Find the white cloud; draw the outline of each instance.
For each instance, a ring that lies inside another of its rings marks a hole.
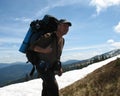
[[[105,44],[100,44],[98,45],[94,45],[82,47],[72,48],[65,49],[64,51],[70,51],[81,50],[85,50],[96,49],[108,46]]]
[[[114,28],[115,32],[120,33],[120,21]]]
[[[76,59],[80,60],[87,59],[96,55],[99,55],[104,53],[115,49],[119,49],[120,47],[120,42],[116,42],[115,40],[111,39],[109,39],[106,43],[97,45],[86,46],[82,47],[84,46],[79,47],[75,47],[67,48],[64,49],[63,52],[61,60],[64,61],[66,61],[72,59]]]
[[[9,38],[6,37],[4,38],[0,38],[0,44],[3,43],[19,43],[23,40],[22,39],[18,38],[11,38],[7,37]]]
[[[12,50],[11,49],[15,50],[19,48],[21,46],[18,44],[22,44],[22,41],[24,40],[17,38],[9,38],[5,37],[7,38],[0,38],[0,50],[1,50],[4,52],[8,50]],[[3,51],[3,50],[4,50],[5,51]],[[1,52],[0,51],[0,53],[1,53]],[[1,56],[1,55],[0,54],[0,56]]]
[[[15,48],[9,49],[1,49],[0,47],[0,54],[1,52],[0,59],[0,63],[6,63],[10,64],[16,62],[26,62],[27,60],[25,54],[22,53],[17,50],[19,49],[13,49]]]
[[[120,48],[120,42],[116,42],[112,39],[111,39],[106,42],[109,44],[111,45],[109,46],[116,48],[116,49]]]
[[[114,40],[112,39],[110,39],[106,42],[109,43],[114,43]]]
[[[95,6],[96,6],[96,11],[98,15],[102,10],[104,10],[108,8],[108,7],[120,5],[120,0],[91,0],[90,5]]]
[[[113,46],[116,48],[120,48],[120,42],[115,42],[110,45]]]
[[[84,46],[79,47],[67,48],[64,49],[63,52],[61,60],[63,61],[72,60],[70,59],[75,59],[80,60],[87,59],[94,56],[99,55],[101,54],[112,50],[115,49],[112,45],[111,47],[111,44],[106,43],[104,44],[95,45],[87,46],[82,47]]]
[[[102,49],[101,50],[97,49],[95,50],[90,50],[82,51],[80,50],[76,52],[72,52],[67,54],[65,53],[63,53],[61,60],[62,61],[64,62],[68,60],[84,60],[92,57],[100,54],[104,53]]]
[[[14,20],[16,21],[27,22],[31,22],[33,20],[31,18],[23,17],[19,18],[15,18]]]
[[[52,8],[51,6],[47,6],[43,8],[36,13],[36,17],[40,16],[48,11]]]
[[[51,0],[48,0],[48,5],[43,8],[36,13],[36,15],[37,17],[42,15],[42,14],[46,13],[50,10],[56,7],[67,6],[77,4],[82,4],[82,5],[87,3],[84,3],[90,1],[88,0],[84,1],[84,2],[81,0],[52,0],[52,3]],[[54,3],[53,4],[53,2],[54,2]]]

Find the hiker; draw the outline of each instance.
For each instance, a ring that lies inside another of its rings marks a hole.
[[[59,96],[59,90],[57,82],[55,78],[55,74],[58,74],[56,75],[61,76],[62,74],[62,66],[60,60],[61,55],[63,46],[64,44],[64,40],[63,36],[67,34],[68,31],[70,26],[72,25],[70,21],[69,23],[66,19],[62,19],[58,21],[57,31],[53,33],[49,33],[43,34],[45,35],[41,37],[35,42],[30,47],[31,49],[36,52],[39,53],[39,63],[40,61],[39,65],[36,66],[36,68],[38,72],[40,77],[43,81],[43,85],[42,96]]]

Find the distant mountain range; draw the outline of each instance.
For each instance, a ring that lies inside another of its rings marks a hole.
[[[61,63],[64,65],[68,65],[74,63],[81,61],[79,60],[69,60]]]
[[[100,61],[98,60],[102,60],[110,58],[116,56],[120,54],[120,49],[116,49],[102,54],[100,54],[88,59],[82,60],[70,60],[63,62],[64,65],[73,64],[74,63],[78,63],[85,62],[87,60],[87,61],[91,61],[91,62],[96,60]]]
[[[15,62],[17,63],[5,64],[1,63],[0,66],[0,87],[4,86],[11,83],[12,82],[17,80],[21,80],[20,79],[25,77],[26,75],[27,74],[31,71],[32,67],[32,65],[31,64],[27,64],[22,62]],[[109,52],[107,52],[103,54],[95,56],[89,59],[83,60],[78,61],[80,60],[71,60],[64,62],[63,63],[63,70],[66,71],[72,70],[75,69],[79,69],[87,66],[96,62],[102,61],[104,60],[120,54],[120,49],[115,49],[117,50],[113,50]]]
[[[89,59],[92,61],[93,60],[94,61],[95,60],[99,60],[97,61],[106,59],[119,55],[120,53],[120,49],[115,49],[117,50],[113,50],[100,55],[95,56]]]
[[[15,63],[17,64],[12,64],[10,67],[10,65],[6,67],[0,68],[0,86],[3,86],[10,83],[12,81],[14,81],[21,78],[25,77],[26,74],[30,72],[32,68],[31,64],[27,64],[23,63],[25,64],[19,63]]]
[[[5,67],[10,66],[10,64],[2,63],[0,63],[0,69]]]
[[[69,64],[65,63],[67,64],[63,65],[64,69],[64,71],[67,71],[76,69],[80,69],[94,63],[102,61],[112,57],[116,56],[120,54],[120,49],[117,49],[110,51],[103,54],[97,55],[91,58],[79,61],[77,60],[72,60],[75,62],[69,62],[68,60]]]

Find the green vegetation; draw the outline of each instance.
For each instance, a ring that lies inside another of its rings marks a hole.
[[[88,75],[84,78],[65,88],[60,90],[60,96],[120,96],[120,60],[118,57],[116,60],[111,62],[104,66],[96,70],[90,74]]]

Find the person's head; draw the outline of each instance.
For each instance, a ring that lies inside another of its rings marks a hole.
[[[60,19],[59,22],[57,30],[60,37],[61,35],[61,37],[66,34],[67,34],[68,30],[69,32],[69,27],[72,26],[71,22],[70,22],[65,19]]]

